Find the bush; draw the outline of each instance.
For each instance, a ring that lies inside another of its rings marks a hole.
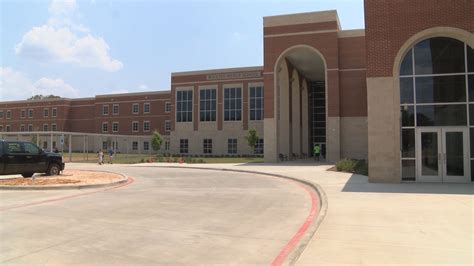
[[[201,158],[200,157],[197,161],[197,163],[205,163],[205,161]]]
[[[368,175],[368,168],[367,163],[363,160],[345,159],[343,159],[336,163],[336,167],[337,171],[352,173],[354,173],[364,175]]]

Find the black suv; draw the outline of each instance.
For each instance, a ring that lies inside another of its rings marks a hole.
[[[64,169],[65,165],[60,154],[56,153],[45,152],[34,144],[29,142],[21,141],[12,141],[0,140],[0,175],[16,174],[20,174],[24,177],[31,177],[35,173],[45,173],[49,175],[57,175]]]

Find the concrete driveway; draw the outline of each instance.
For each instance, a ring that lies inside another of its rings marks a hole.
[[[306,219],[311,207],[310,197],[301,186],[283,179],[251,174],[183,169],[171,169],[119,166],[71,165],[72,168],[111,170],[133,176],[136,182],[117,189],[71,197],[92,190],[46,191],[0,191],[0,264],[166,264],[271,264]],[[23,205],[45,200],[50,202],[27,206]],[[7,209],[12,206],[21,207]]]

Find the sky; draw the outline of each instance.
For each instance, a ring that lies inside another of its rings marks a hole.
[[[266,16],[337,9],[342,29],[353,29],[364,28],[363,0],[298,0],[294,1],[262,0],[223,1],[159,0],[116,0],[112,1],[98,0],[28,0],[0,0],[0,101],[21,100],[37,94],[47,95],[51,94],[71,98],[117,93],[170,90],[171,72],[263,65],[263,17]]]

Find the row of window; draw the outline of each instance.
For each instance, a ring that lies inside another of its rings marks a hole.
[[[20,112],[20,118],[33,118],[34,114],[34,109],[21,109]],[[6,118],[7,119],[11,119],[12,117],[12,111],[10,110],[6,110],[6,112],[2,110],[0,110],[0,119]],[[50,115],[50,109],[48,108],[43,108],[43,117],[49,117]],[[57,117],[58,112],[57,109],[58,108],[51,108],[51,117]]]
[[[234,138],[233,138],[227,140],[227,153],[231,155],[239,153],[238,152],[237,146],[238,140]],[[202,153],[205,154],[212,154],[213,152],[213,139],[203,139],[202,146]],[[185,154],[189,153],[189,140],[187,139],[180,139],[180,145],[179,150],[181,154]],[[264,150],[264,140],[262,139],[258,139],[256,143],[255,148],[254,150],[255,154],[263,154]]]
[[[143,114],[149,114],[151,111],[151,104],[149,103],[143,103]],[[139,114],[140,110],[140,104],[138,103],[133,103],[132,106],[132,114]],[[108,104],[104,104],[103,106],[102,104],[102,115],[109,115],[110,113]],[[113,104],[112,107],[112,114],[115,115],[119,115],[119,104]],[[165,113],[167,113],[171,112],[171,103],[169,102],[165,102]]]
[[[57,131],[57,124],[54,123],[50,125],[48,124],[43,124],[42,130],[45,131]],[[33,126],[33,124],[29,124],[27,125],[21,124],[19,130],[20,132],[24,132],[28,131],[30,132],[34,131]],[[2,125],[0,125],[0,132],[12,132],[12,129],[11,125],[6,125],[5,127]]]
[[[143,146],[142,144],[143,151],[148,151],[151,149],[151,145],[149,141],[143,141]],[[137,141],[132,141],[131,144],[131,149],[134,151],[138,151],[139,149],[139,142]],[[110,147],[109,142],[105,141],[103,142],[102,143],[102,149],[104,150],[108,150]],[[165,140],[164,145],[165,143],[164,148],[165,150],[169,150],[170,144],[170,142]],[[116,151],[118,148],[118,142],[114,142],[116,143],[112,143],[113,145],[113,147]]]
[[[229,87],[222,90],[224,91],[223,95],[224,121],[242,121],[242,87]],[[201,122],[216,121],[217,99],[217,89],[213,88],[201,89],[199,93],[199,118]],[[193,90],[178,90],[176,97],[176,122],[192,122],[193,108]],[[249,120],[263,120],[263,96],[263,86],[251,86],[249,89]]]
[[[132,132],[139,132],[140,124],[138,121],[133,121],[132,124]],[[144,121],[143,124],[143,132],[150,132],[150,121]],[[119,122],[112,122],[112,126],[111,131],[115,133],[119,131]],[[103,122],[102,125],[102,132],[105,133],[109,132],[109,123],[107,122]],[[167,132],[171,131],[171,124],[169,120],[165,120],[165,132]]]

